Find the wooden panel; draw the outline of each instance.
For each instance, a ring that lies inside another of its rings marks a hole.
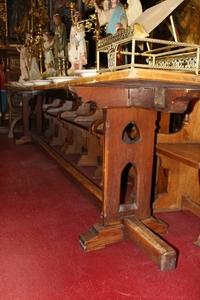
[[[198,215],[200,214],[200,188],[199,179],[200,157],[200,134],[199,130],[200,126],[200,120],[199,116],[200,110],[200,100],[191,105],[192,111],[188,116],[187,119],[182,128],[179,132],[171,134],[158,134],[157,138],[158,142],[156,149],[159,159],[159,165],[158,182],[161,183],[160,174],[167,174],[167,187],[165,190],[160,189],[161,192],[157,194],[154,204],[154,211],[169,211],[187,209]],[[161,172],[163,170],[166,172]]]

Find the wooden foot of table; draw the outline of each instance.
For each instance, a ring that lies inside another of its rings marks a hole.
[[[87,252],[104,248],[105,246],[113,244],[121,241],[125,238],[125,234],[139,246],[151,259],[160,269],[162,271],[167,271],[175,269],[176,265],[177,255],[176,251],[163,240],[155,233],[148,228],[142,221],[140,221],[134,217],[124,218],[123,224],[119,224],[107,226],[101,224],[97,224],[92,227],[88,232],[80,236],[80,243],[83,249]],[[166,228],[161,221],[157,220],[152,217],[146,221],[147,225],[156,224],[160,224],[160,228]]]
[[[80,238],[80,243],[82,247],[85,251],[91,251],[101,249],[108,245],[110,245],[118,242],[123,240],[124,238],[123,224],[112,225],[110,226],[104,226],[101,224],[96,224],[86,233],[81,235]]]
[[[33,142],[31,136],[22,136],[22,137],[18,139],[15,141],[16,145],[21,145],[31,143]]]
[[[176,265],[177,254],[175,250],[159,237],[149,229],[140,221],[134,217],[132,217],[124,219],[124,222],[125,230],[129,237],[131,239],[142,249],[143,249],[146,254],[158,265],[161,271],[168,271],[173,269],[177,266]]]
[[[194,242],[195,245],[199,247],[200,247],[200,234],[196,242]]]
[[[142,223],[147,227],[154,232],[158,234],[166,234],[168,230],[169,225],[163,221],[155,217],[151,216],[151,217],[144,220],[142,220]]]

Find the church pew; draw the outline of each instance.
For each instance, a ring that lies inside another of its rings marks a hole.
[[[158,157],[158,162],[164,170],[167,180],[167,190],[157,193],[153,207],[154,211],[159,212],[167,211],[188,210],[200,217],[200,181],[199,183],[200,168],[200,101],[197,101],[193,106],[187,120],[180,131],[172,134],[158,134],[157,139],[156,153]]]

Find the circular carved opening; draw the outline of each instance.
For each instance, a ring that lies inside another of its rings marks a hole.
[[[134,121],[131,122],[127,125],[123,131],[122,135],[122,139],[124,143],[129,144],[136,143],[140,138],[140,133],[138,128]]]

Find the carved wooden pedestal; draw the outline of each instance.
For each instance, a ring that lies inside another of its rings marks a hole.
[[[151,217],[150,203],[152,172],[156,112],[140,108],[127,107],[121,108],[109,108],[104,111],[104,123],[105,129],[103,147],[104,154],[103,171],[103,219],[102,224],[94,225],[87,233],[80,236],[80,242],[83,249],[87,251],[96,250],[120,241],[127,235],[149,254],[149,255],[163,271],[173,269],[176,264],[176,252],[173,248],[169,246],[148,228],[148,224],[153,229],[158,231],[162,228],[162,232],[166,230],[166,225]],[[120,203],[121,187],[121,179],[123,171],[130,163],[136,170],[136,200],[128,203]],[[137,130],[137,135],[133,136],[128,136],[126,129],[129,124],[133,124]],[[145,220],[148,220],[145,225]]]

